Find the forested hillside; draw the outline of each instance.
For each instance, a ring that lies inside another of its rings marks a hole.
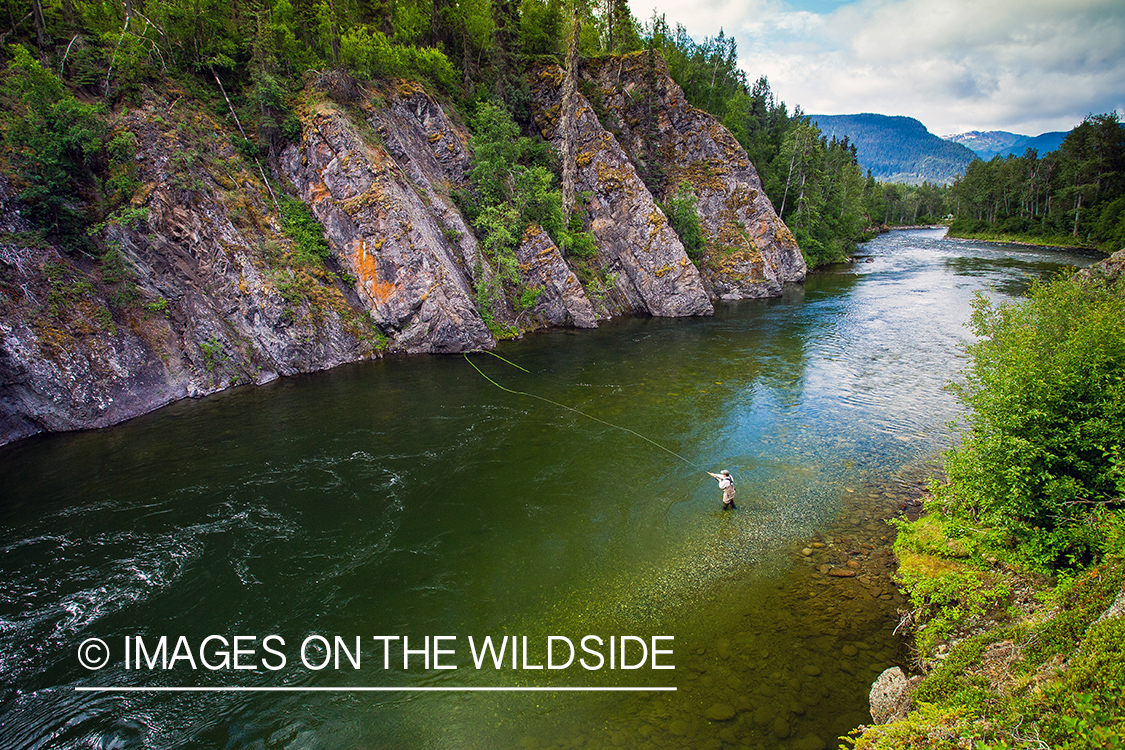
[[[964,176],[953,184],[950,198],[956,217],[950,231],[960,236],[1030,237],[1049,242],[1098,245],[1111,252],[1125,247],[1125,130],[1114,112],[1090,117],[1067,135],[1057,150],[1041,155],[1031,149],[1021,156],[995,157],[987,162],[978,160],[970,164]]]
[[[718,118],[734,134],[761,175],[766,194],[793,231],[811,266],[845,257],[876,216],[866,203],[876,192],[857,165],[854,150],[843,139],[825,137],[809,119],[776,98],[765,78],[751,82],[737,66],[734,39],[723,34],[697,43],[683,27],[672,28],[658,15],[642,25],[622,0],[598,4],[552,0],[471,0],[455,4],[440,0],[408,0],[375,5],[348,0],[173,0],[159,3],[56,0],[33,0],[30,14],[6,5],[7,63],[29,73],[31,60],[43,64],[44,73],[30,91],[25,83],[8,83],[4,139],[13,156],[4,165],[32,207],[37,224],[72,243],[84,243],[82,226],[98,222],[129,197],[121,172],[129,159],[130,144],[115,140],[107,124],[112,111],[138,101],[146,88],[174,81],[193,95],[211,99],[216,115],[238,120],[240,150],[269,164],[300,131],[292,103],[308,76],[339,69],[361,81],[403,78],[417,81],[452,103],[470,123],[481,101],[502,105],[525,135],[536,136],[529,111],[527,65],[545,59],[576,64],[581,88],[583,62],[608,54],[650,49],[662,55],[689,102]],[[563,165],[550,159],[543,164],[560,179]],[[32,52],[21,58],[12,43]]]
[[[926,182],[947,184],[960,175],[975,156],[970,149],[931,134],[922,123],[913,118],[875,114],[857,114],[853,115],[811,115],[812,119],[825,134],[837,138],[848,138],[855,144],[858,161],[863,168],[871,171],[877,180],[917,185]]]

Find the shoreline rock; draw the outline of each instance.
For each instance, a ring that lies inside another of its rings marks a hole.
[[[134,177],[141,186],[126,206],[96,229],[97,254],[65,253],[36,237],[12,185],[0,178],[0,446],[38,433],[108,427],[182,399],[391,354],[454,353],[497,345],[476,304],[476,287],[489,281],[475,236],[451,196],[468,183],[468,131],[419,85],[398,80],[365,90],[352,79],[310,82],[298,106],[303,133],[279,153],[273,172],[289,183],[324,229],[328,255],[315,258],[288,231],[290,204],[278,200],[255,164],[241,156],[225,123],[183,92],[146,88],[115,126],[137,139]],[[500,300],[493,311],[496,326],[524,332],[547,326],[593,327],[613,315],[695,316],[713,314],[713,300],[778,295],[783,285],[804,280],[804,259],[762,192],[760,180],[735,140],[716,120],[688,105],[661,61],[649,72],[643,55],[602,60],[626,70],[612,99],[619,115],[628,121],[630,94],[642,85],[655,87],[648,111],[662,124],[659,132],[609,132],[584,98],[579,110],[579,189],[591,195],[585,218],[600,247],[591,264],[600,276],[588,284],[545,234],[530,227],[517,254],[521,279],[540,294],[531,309],[520,311]],[[693,184],[710,242],[729,245],[723,266],[712,253],[696,264],[685,250],[638,171],[638,158],[659,152],[670,174]],[[552,136],[562,72],[555,66],[540,66],[533,84],[537,121],[546,138]],[[611,85],[592,67],[586,72],[603,88]]]

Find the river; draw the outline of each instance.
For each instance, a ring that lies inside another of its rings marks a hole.
[[[902,600],[892,584],[889,515],[916,512],[920,491],[950,440],[959,405],[942,386],[959,375],[973,296],[1018,296],[1033,278],[1095,259],[1059,251],[945,240],[942,230],[894,231],[860,247],[855,263],[816,274],[778,299],[719,304],[712,319],[617,319],[594,331],[541,332],[487,354],[391,358],[178,403],[111,429],[34,438],[0,449],[0,747],[357,748],[822,747],[866,719],[866,690],[881,669],[909,660],[895,631]],[[722,513],[718,483],[704,472],[726,468],[736,478],[738,510]],[[484,637],[520,647],[519,658],[476,663]],[[104,668],[83,667],[105,655]]]

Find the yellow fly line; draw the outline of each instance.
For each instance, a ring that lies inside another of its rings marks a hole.
[[[486,374],[470,360],[466,352],[464,358],[484,379],[501,390],[512,394],[530,397],[582,416],[611,428],[626,432],[680,459],[689,465],[701,470],[707,471],[698,465],[672,450],[636,431],[607,421],[572,407],[536,394],[509,388],[497,382]],[[490,351],[484,350],[476,350],[487,353],[518,369],[530,374],[528,370]]]

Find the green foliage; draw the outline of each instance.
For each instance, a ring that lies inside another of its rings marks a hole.
[[[676,193],[660,206],[683,244],[686,252],[693,258],[699,258],[703,251],[705,243],[697,210],[697,200],[690,183],[682,182]]]
[[[369,79],[397,77],[425,80],[447,91],[453,91],[457,80],[456,72],[444,53],[432,47],[417,47],[413,45],[395,45],[380,30],[367,26],[356,26],[344,32],[340,38],[340,57],[343,64],[357,75]]]
[[[596,240],[592,233],[584,231],[568,231],[565,235],[562,246],[565,250],[567,256],[580,259],[589,259],[594,257],[597,252],[597,247]]]
[[[519,300],[518,305],[521,310],[528,310],[536,306],[544,290],[543,287],[534,286],[525,288],[521,294]]]
[[[285,195],[280,195],[279,199],[284,233],[294,242],[292,253],[297,263],[319,265],[330,255],[330,249],[321,224],[309,211],[307,205],[298,199]]]
[[[1062,278],[1034,286],[1027,301],[996,307],[980,296],[975,303],[971,327],[980,340],[967,348],[972,363],[964,383],[951,387],[970,410],[963,443],[946,457],[947,484],[939,488],[939,496],[950,512],[1007,531],[1013,541],[1035,564],[1048,568],[1074,567],[1099,559],[1107,552],[1103,530],[1111,511],[1122,508],[1123,480],[1120,449],[1125,435],[1125,306],[1121,286],[1084,285]]]
[[[944,222],[949,211],[951,188],[926,182],[919,185],[911,185],[892,183],[875,184],[873,176],[869,172],[868,185],[866,193],[867,213],[875,221],[894,226],[928,225]]]
[[[156,46],[156,42],[145,35],[150,33],[154,38],[157,32],[147,23],[140,34],[120,28],[104,33],[101,38],[103,56],[106,67],[106,80],[112,83],[111,93],[121,96],[132,98],[139,92],[141,85],[154,71],[152,67],[152,53]]]
[[[949,654],[927,677],[914,694],[917,702],[969,704],[975,704],[974,695],[982,686],[980,682],[966,677],[965,673],[967,668],[978,662],[988,646],[1012,634],[1000,628],[971,636],[958,644]]]
[[[134,230],[140,230],[148,220],[148,209],[144,207],[124,206],[111,214],[103,221],[89,227],[86,232],[91,236],[97,236],[108,226],[112,224],[127,227]]]
[[[541,162],[547,152],[530,138],[523,137],[508,111],[503,106],[487,101],[479,104],[470,124],[474,134],[470,141],[473,158],[469,175],[472,192],[460,195],[460,201],[473,226],[480,235],[485,258],[491,269],[491,274],[478,273],[477,303],[487,321],[494,319],[492,312],[493,300],[505,284],[518,288],[521,283],[515,251],[529,224],[539,224],[562,248],[574,237],[563,224],[560,192],[555,186],[555,176]],[[492,277],[488,283],[483,280],[485,275]]]
[[[1023,622],[982,632],[959,643],[926,675],[911,697],[917,708],[903,720],[857,732],[854,747],[904,750],[934,746],[935,740],[972,741],[973,747],[993,749],[1039,746],[1062,748],[1120,747],[1125,739],[1125,703],[1121,687],[1125,682],[1125,617],[1096,621],[1114,601],[1122,586],[1122,563],[1118,560],[1064,580],[1055,590],[1047,592],[1041,614]]]
[[[1030,665],[1037,666],[1057,655],[1069,655],[1090,626],[1114,600],[1121,586],[1123,569],[1121,561],[1114,561],[1109,564],[1064,576],[1057,587],[1048,594],[1047,603],[1056,609],[1057,614],[1037,628],[1035,638],[1029,642],[1026,657]]]
[[[13,56],[4,92],[15,105],[4,135],[4,146],[9,149],[27,184],[20,193],[30,210],[32,220],[39,226],[55,234],[64,246],[71,249],[84,246],[86,241],[82,226],[84,216],[81,207],[83,199],[100,199],[100,184],[95,171],[105,163],[108,130],[102,118],[104,107],[79,102],[66,90],[55,75],[42,67],[23,46],[16,45],[9,48]]]
[[[930,656],[934,646],[953,635],[968,623],[983,617],[1003,604],[1012,592],[1006,580],[975,570],[947,571],[937,576],[904,568],[900,573],[900,579],[910,593],[911,603],[921,624],[916,630],[916,644],[923,656]]]
[[[1071,663],[1067,679],[1046,694],[1048,705],[1057,711],[1045,712],[1043,722],[1048,738],[1056,742],[1053,746],[1073,750],[1084,750],[1088,748],[1125,747],[1125,629],[1125,619],[1119,616],[1093,625],[1086,633],[1081,646]]]
[[[329,269],[330,248],[323,227],[303,202],[291,196],[278,195],[284,234],[292,241],[287,249],[279,242],[266,242],[262,249],[264,257],[273,267],[271,278],[281,296],[290,307],[283,314],[285,321],[296,322],[298,310],[305,304],[314,321],[331,310],[349,324],[349,331],[375,348],[378,342],[373,338],[378,334],[370,318],[358,316],[336,288],[336,282],[348,278],[348,273],[335,273]]]
[[[1021,156],[994,157],[991,161],[974,161],[951,189],[957,219],[949,229],[955,236],[1035,238],[1042,242],[1098,245],[1108,252],[1125,247],[1125,129],[1115,113],[1090,116],[1066,136],[1059,148],[1040,157],[1035,150],[1029,149]]]
[[[230,358],[230,356],[224,352],[224,344],[215,336],[211,336],[208,340],[199,343],[199,347],[203,357],[203,362],[206,372],[211,373],[216,370],[224,367]]]
[[[918,708],[904,720],[862,731],[853,741],[856,748],[909,749],[956,741],[990,749],[1038,746],[1065,748],[1125,747],[1125,617],[1100,618],[1121,593],[1125,572],[1125,515],[1120,447],[1125,427],[1121,406],[1125,379],[1125,295],[1120,282],[1080,282],[1062,277],[1034,286],[1026,300],[996,307],[979,297],[971,322],[978,341],[969,347],[970,364],[962,384],[952,387],[969,409],[963,443],[946,457],[947,483],[937,485],[926,516],[914,522],[900,522],[895,548],[901,563],[899,575],[912,597],[918,649],[927,658],[937,639],[986,622],[1019,614],[1030,598],[1019,596],[1020,609],[1002,610],[1010,591],[1027,588],[1041,569],[1058,576],[1058,586],[1040,593],[1038,611],[1013,625],[993,628],[960,642],[925,677],[912,696]]]
[[[524,0],[521,4],[521,39],[524,53],[530,55],[554,55],[560,53],[560,41],[564,34],[563,5],[561,0]]]
[[[167,300],[162,297],[153,302],[146,303],[145,308],[150,312],[161,316],[165,318],[169,316]]]

